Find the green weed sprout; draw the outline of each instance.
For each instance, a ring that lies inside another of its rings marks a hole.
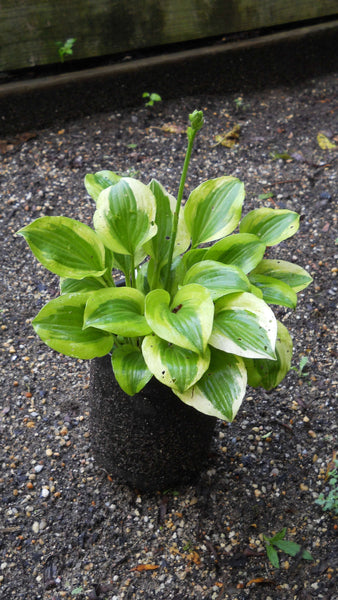
[[[280,567],[278,551],[279,550],[293,557],[297,555],[300,555],[302,559],[309,560],[313,560],[312,556],[307,550],[303,550],[301,546],[298,543],[287,540],[284,539],[286,534],[286,527],[272,537],[268,537],[263,535],[267,556],[271,564],[276,568]]]
[[[315,502],[322,507],[323,511],[331,511],[338,516],[338,459],[335,459],[334,462],[335,468],[329,472],[329,478],[328,483],[331,489],[330,490],[326,497],[322,492],[318,498]]]
[[[142,98],[147,99],[147,101],[145,104],[146,107],[151,107],[153,106],[155,102],[159,102],[163,100],[162,99],[160,95],[156,93],[151,93],[145,92],[142,94]]]
[[[298,375],[300,377],[304,376],[305,377],[309,374],[308,372],[304,372],[304,368],[307,364],[309,360],[309,358],[305,356],[302,356],[299,362],[299,367],[293,366],[289,369],[295,371]]]
[[[61,63],[64,63],[65,56],[68,56],[73,54],[73,46],[77,39],[73,38],[69,38],[63,43],[59,41],[55,43],[57,47]]]

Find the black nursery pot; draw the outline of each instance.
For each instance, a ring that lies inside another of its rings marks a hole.
[[[170,389],[153,378],[141,392],[131,397],[124,393],[117,384],[113,374],[110,355],[91,361],[90,380],[90,395],[92,451],[97,462],[113,477],[121,482],[143,491],[153,491],[162,490],[193,482],[199,474],[207,457],[217,418],[204,415],[193,408],[184,404]]]

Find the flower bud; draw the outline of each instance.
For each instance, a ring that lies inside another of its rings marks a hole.
[[[198,131],[202,128],[203,124],[204,124],[203,111],[200,111],[196,110],[188,116],[193,130]]]

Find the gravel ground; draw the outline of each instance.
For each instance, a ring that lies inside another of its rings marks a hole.
[[[335,223],[336,150],[320,148],[316,135],[322,131],[333,143],[338,144],[336,116],[337,82],[332,74],[288,88],[271,89],[247,96],[185,97],[175,102],[163,102],[149,110],[142,107],[86,117],[70,122],[60,120],[52,128],[28,132],[0,141],[1,159],[2,286],[1,330],[2,336],[1,399],[0,597],[5,600],[116,599],[146,598],[171,599],[338,600],[335,579],[338,563],[338,518],[314,503],[320,492],[329,493],[327,477],[337,446],[337,421],[335,369],[336,292]],[[278,389],[270,393],[250,388],[234,424],[219,423],[207,466],[196,486],[148,495],[126,488],[97,467],[92,458],[88,422],[89,363],[58,355],[41,343],[32,330],[31,320],[46,301],[58,294],[57,279],[36,263],[23,239],[14,235],[18,229],[41,215],[66,215],[91,224],[93,205],[83,187],[84,174],[105,168],[138,177],[147,183],[154,176],[176,195],[185,146],[186,115],[196,108],[204,110],[206,123],[198,137],[187,180],[190,190],[203,180],[229,173],[244,180],[247,192],[244,213],[260,205],[293,209],[303,214],[299,235],[282,243],[278,257],[302,264],[315,280],[300,296],[296,312],[280,308],[277,313],[294,337],[294,366],[298,369],[301,356],[309,359],[302,373],[292,370]],[[286,537],[311,552],[313,561],[280,553],[280,569],[274,568],[267,558],[262,537],[279,531],[286,526]],[[236,124],[240,125],[239,141],[231,150],[216,142],[215,136],[229,132]],[[290,159],[271,157],[288,152]]]

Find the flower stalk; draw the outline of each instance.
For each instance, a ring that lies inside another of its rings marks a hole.
[[[197,133],[202,127],[204,123],[203,112],[196,110],[188,116],[192,126],[187,128],[188,145],[183,166],[179,187],[177,198],[175,211],[173,217],[173,226],[169,249],[168,260],[165,281],[165,289],[168,289],[173,255],[174,248],[177,235],[178,224],[180,208],[181,206],[187,174],[192,152],[194,141]]]

